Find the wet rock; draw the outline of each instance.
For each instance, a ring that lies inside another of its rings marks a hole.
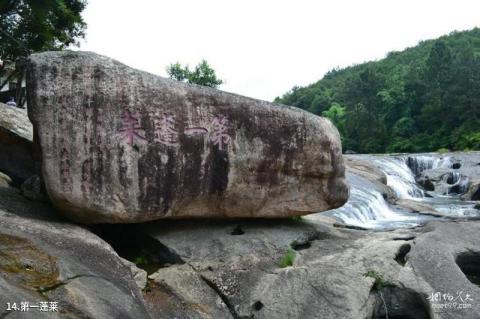
[[[0,170],[10,176],[15,186],[19,186],[27,178],[34,174],[34,163],[32,155],[32,148],[33,132],[32,125],[28,118],[26,110],[10,106],[0,103]]]
[[[29,301],[31,305],[37,305],[41,302],[58,302],[58,317],[65,318],[150,318],[141,294],[129,270],[107,243],[84,228],[74,225],[55,215],[54,210],[48,204],[26,200],[16,189],[0,186],[0,283],[1,288],[0,304]],[[32,308],[28,313],[28,318],[45,318],[45,313]],[[4,313],[5,307],[2,311],[2,316],[16,318],[14,312]],[[56,318],[55,313],[49,313]]]
[[[344,179],[344,168],[338,131],[328,120],[292,107],[277,105],[203,87],[181,83],[132,69],[116,61],[93,53],[64,51],[35,54],[30,57],[27,71],[29,116],[32,120],[41,150],[43,176],[48,193],[53,203],[72,219],[87,223],[138,222],[164,218],[207,217],[282,217],[303,215],[339,207],[348,199],[348,189]]]
[[[470,183],[469,187],[467,191],[463,196],[464,199],[471,200],[480,201],[480,177],[474,179],[472,179]]]
[[[387,186],[387,178],[385,174],[373,163],[361,158],[356,155],[348,155],[344,157],[346,166],[347,172],[364,178],[371,182],[375,185],[375,189],[379,191],[387,201],[395,201],[395,195],[391,188]]]
[[[436,193],[443,195],[450,195],[455,194],[459,195],[464,194],[468,191],[470,183],[469,177],[458,172],[459,170],[452,171],[452,169],[446,168],[439,168],[435,169],[427,170],[421,173],[419,177],[416,178],[416,181],[428,191],[433,191]]]
[[[421,186],[427,191],[435,191],[435,186],[433,182],[427,177],[426,176],[422,176],[422,177],[416,179],[416,182]]]
[[[400,199],[395,201],[396,205],[417,213],[435,216],[440,217],[444,217],[448,216],[448,215],[439,211],[432,205],[428,203],[410,199]]]
[[[435,153],[419,154],[408,157],[409,166],[416,175],[416,181],[428,191],[434,192],[441,195],[459,195],[466,200],[472,200],[476,197],[480,198],[480,191],[478,192],[480,184],[480,167],[478,163],[480,160],[480,152],[454,152],[456,153],[439,154]]]
[[[355,156],[345,156],[345,164],[347,168],[350,172],[363,177],[371,181],[375,181],[383,184],[387,184],[387,179],[385,174],[377,167],[372,163],[362,159]]]

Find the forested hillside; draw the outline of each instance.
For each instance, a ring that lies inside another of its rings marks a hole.
[[[457,150],[480,149],[480,29],[476,28],[470,31],[452,33],[439,39],[420,42],[417,46],[398,52],[389,53],[385,59],[330,71],[318,82],[306,87],[296,87],[274,102],[295,106],[329,118],[336,124],[342,136],[344,150],[350,150],[365,153],[437,151],[442,149]]]

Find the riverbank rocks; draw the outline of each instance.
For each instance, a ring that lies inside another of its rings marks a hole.
[[[410,156],[408,162],[409,166],[416,175],[416,182],[420,184],[426,191],[442,195],[459,195],[466,200],[480,200],[480,152],[455,152],[457,153],[439,154],[432,153],[426,154],[420,154],[416,156],[420,161],[416,160],[414,156]],[[421,161],[427,156],[433,159],[429,161]]]
[[[335,227],[324,222],[312,222],[305,218],[301,220],[279,220],[213,221],[164,221],[150,224],[142,230],[168,248],[182,262],[160,268],[148,277],[159,286],[152,285],[151,294],[173,291],[184,308],[172,310],[171,318],[212,318],[204,313],[213,314],[215,318],[385,318],[381,311],[388,308],[388,318],[478,318],[480,306],[476,301],[480,298],[478,261],[480,257],[477,241],[480,222],[431,222],[423,228],[393,230],[386,232],[361,231]],[[453,309],[453,302],[435,296],[446,294],[456,297],[458,307]],[[291,256],[289,265],[282,262],[287,255]],[[203,308],[193,307],[195,301]]]
[[[344,168],[338,131],[328,120],[291,107],[276,105],[204,87],[177,82],[130,68],[114,60],[93,53],[64,51],[35,54],[29,58],[27,77],[29,116],[34,126],[41,152],[43,177],[49,197],[57,208],[74,220],[87,223],[106,223],[139,222],[164,218],[209,217],[284,217],[301,215],[335,208],[344,204],[348,197],[348,189],[344,177]]]

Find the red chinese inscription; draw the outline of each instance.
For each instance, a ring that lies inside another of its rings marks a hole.
[[[218,146],[219,150],[225,150],[228,145],[230,141],[230,137],[227,133],[228,125],[228,120],[225,116],[219,115],[218,115],[213,118],[212,125],[211,140],[213,144]]]
[[[178,132],[175,128],[175,118],[173,115],[164,113],[163,115],[155,120],[155,139],[159,142],[168,146],[178,146]]]
[[[133,145],[134,139],[136,138],[140,140],[145,140],[145,137],[139,134],[143,130],[139,122],[139,119],[132,114],[129,110],[125,110],[122,116],[122,127],[118,130],[123,133],[123,138],[126,139],[129,145]]]

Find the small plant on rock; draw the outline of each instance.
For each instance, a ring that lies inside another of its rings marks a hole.
[[[293,265],[295,258],[295,251],[291,249],[288,249],[284,255],[282,257],[279,263],[279,267],[281,268],[285,268]]]
[[[365,277],[369,277],[375,279],[374,284],[372,288],[373,290],[378,291],[385,287],[386,286],[386,282],[384,279],[383,275],[378,272],[373,270],[370,270],[366,273],[362,275]]]
[[[378,292],[378,293],[383,304],[384,309],[385,311],[385,315],[386,319],[388,319],[388,308],[381,290],[387,285],[387,283],[384,278],[383,275],[378,272],[373,270],[369,270],[364,274],[364,277],[369,277],[374,279],[375,280],[373,286],[372,285],[372,290]]]

